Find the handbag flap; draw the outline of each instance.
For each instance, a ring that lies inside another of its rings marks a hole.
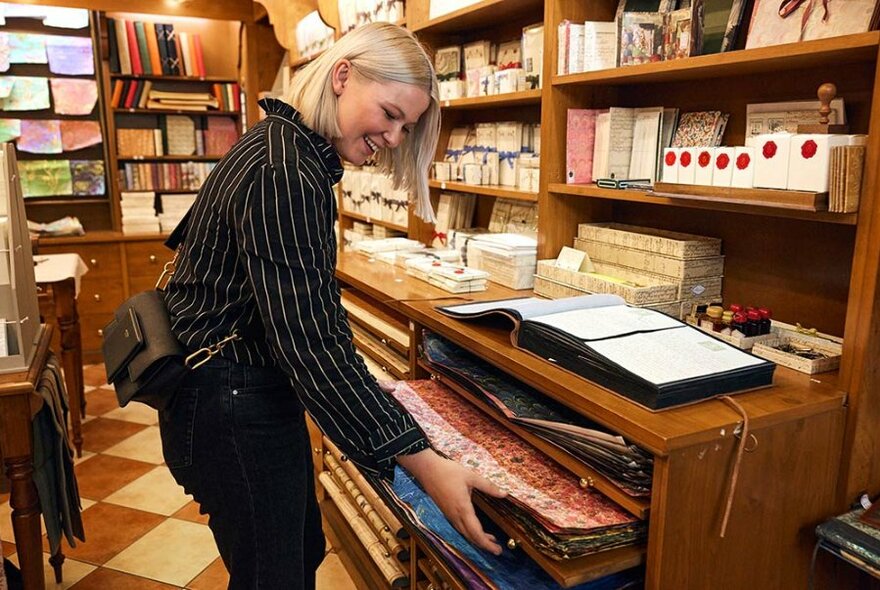
[[[156,290],[141,292],[127,300],[117,312],[117,319],[123,309],[132,309],[137,317],[144,341],[144,348],[128,363],[129,377],[132,381],[137,381],[152,364],[163,357],[176,356],[183,359],[187,354],[185,349],[172,332],[170,317],[162,293]]]
[[[128,312],[119,317],[115,317],[104,329],[104,337],[102,348],[108,382],[113,383],[127,369],[127,365],[134,356],[143,349],[144,344],[137,317],[132,309],[128,307]]]

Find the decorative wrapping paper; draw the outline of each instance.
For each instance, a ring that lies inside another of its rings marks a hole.
[[[117,128],[116,132],[117,140],[117,149],[119,156],[125,157],[130,156],[150,156],[155,155],[155,146],[154,133],[152,129],[139,129]]]
[[[9,54],[10,51],[8,34],[0,33],[0,72],[4,72],[8,71],[10,67]]]
[[[62,147],[64,151],[74,151],[102,143],[102,131],[99,122],[90,120],[62,120],[60,124]]]
[[[46,40],[46,48],[50,71],[55,74],[72,75],[95,75],[92,40],[87,37],[73,37],[49,36]]]
[[[14,79],[11,77],[0,77],[0,99],[5,99],[9,97],[12,91],[14,83]]]
[[[84,79],[51,78],[52,93],[56,114],[83,115],[89,115],[94,108],[98,97],[96,80]]]
[[[0,98],[4,95],[5,87],[11,83],[10,91],[0,102],[0,109],[9,111],[41,110],[50,108],[48,79],[44,77],[20,77],[12,76],[4,79],[10,81],[0,83]]]
[[[701,111],[697,112],[682,113],[672,142],[673,147],[699,147],[714,146],[719,124],[723,114],[719,111]]]
[[[567,532],[588,531],[632,523],[636,520],[615,504],[597,492],[580,488],[572,475],[564,471],[551,460],[481,414],[452,391],[433,381],[423,380],[399,384],[392,394],[413,416],[425,432],[434,448],[451,459],[475,470],[509,494],[509,499],[524,507],[554,532]]]
[[[59,196],[72,194],[72,183],[70,165],[69,160],[25,160],[17,162],[21,179],[23,197]]]
[[[70,163],[70,171],[72,178],[72,192],[76,195],[105,195],[105,177],[104,162],[101,160],[72,160]]]
[[[192,118],[187,116],[176,116],[170,115],[166,117],[167,145],[169,155],[190,155],[194,154],[196,150],[195,133],[195,124]]]
[[[225,155],[238,139],[238,134],[236,123],[233,119],[225,117],[209,117],[207,127],[204,134],[205,138],[205,153],[208,155]]]
[[[12,141],[21,135],[21,120],[17,119],[0,119],[0,143]]]
[[[433,501],[421,488],[408,472],[399,466],[395,469],[394,484],[390,491],[396,504],[405,512],[411,522],[422,531],[427,539],[462,577],[467,579],[468,587],[485,587],[486,581],[498,590],[518,590],[522,588],[533,590],[548,590],[560,587],[530,559],[524,559],[517,553],[505,549],[500,556],[495,556],[474,547],[451,525]],[[626,587],[640,578],[641,572],[636,568],[576,586],[574,590],[608,590]],[[507,536],[491,520],[481,519],[485,531],[500,540]],[[465,566],[478,573],[476,575],[460,571],[461,566]]]
[[[46,51],[45,36],[41,35],[25,33],[5,33],[8,37],[9,49],[9,62],[13,64],[46,64],[48,60]]]
[[[18,139],[17,144],[18,149],[25,152],[43,154],[56,154],[62,152],[62,142],[60,124],[59,120],[46,120],[24,119],[21,123],[21,135]]]
[[[45,12],[45,17],[43,20],[43,24],[50,27],[72,29],[82,29],[88,27],[89,23],[89,13],[87,9],[83,9],[46,6],[42,8]]]

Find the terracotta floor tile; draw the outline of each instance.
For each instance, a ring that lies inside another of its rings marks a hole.
[[[82,497],[94,500],[100,500],[113,493],[155,468],[155,465],[139,461],[105,455],[96,455],[75,467],[79,490]]]
[[[104,418],[97,418],[82,425],[83,449],[94,452],[100,453],[145,429],[146,425]]]
[[[227,587],[229,582],[229,575],[221,558],[218,558],[191,582],[186,587],[191,590],[219,590]]]
[[[165,519],[160,515],[106,503],[101,501],[82,513],[86,542],[78,542],[75,549],[63,544],[65,557],[97,565],[102,565],[160,524]],[[48,545],[44,535],[43,544],[44,550],[48,552]]]
[[[191,501],[172,516],[174,518],[180,519],[207,525],[209,519],[208,515],[203,515],[199,513],[199,504],[194,501]]]
[[[0,544],[2,544],[2,557],[6,557],[16,552],[16,548],[15,544],[10,542],[2,541]]]
[[[179,587],[173,586],[149,579],[131,575],[105,568],[99,568],[70,588],[74,590],[172,590]],[[220,590],[221,586],[215,586],[215,590]]]
[[[119,409],[119,405],[115,393],[112,389],[98,388],[93,391],[86,393],[86,413],[90,416],[100,416],[113,410]]]
[[[204,571],[219,556],[211,533],[207,526],[175,519],[167,519],[105,564],[106,567],[180,586],[186,585]]]
[[[98,364],[94,365],[85,365],[83,368],[83,381],[85,385],[96,386],[106,385],[107,381],[105,368],[103,364]]]
[[[55,584],[54,579],[54,570],[49,563],[49,553],[43,553],[43,567],[45,586],[46,590],[65,590],[71,587],[87,575],[95,570],[96,566],[72,559],[65,559],[63,566],[63,571],[62,576],[63,580],[61,584]],[[18,567],[19,565],[17,554],[12,554],[8,559]]]
[[[338,556],[334,553],[328,553],[317,570],[316,583],[317,590],[356,590],[355,586]]]

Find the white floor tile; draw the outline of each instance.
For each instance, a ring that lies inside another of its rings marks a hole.
[[[145,511],[170,516],[192,500],[175,481],[166,466],[159,466],[105,498],[104,501],[110,503]]]

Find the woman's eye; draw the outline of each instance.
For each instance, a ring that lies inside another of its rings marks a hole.
[[[387,118],[390,120],[394,120],[396,119],[391,112],[386,109],[383,109],[386,117]]]

